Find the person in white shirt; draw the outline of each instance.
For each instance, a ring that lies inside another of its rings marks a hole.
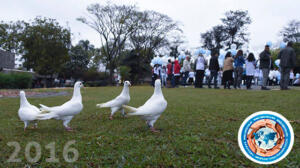
[[[186,82],[190,71],[191,71],[191,65],[190,58],[188,55],[185,60],[183,62],[182,73],[183,71],[182,85],[186,86]]]
[[[190,71],[189,74],[188,82],[190,86],[191,85],[194,84],[195,72],[194,71]]]
[[[167,79],[167,69],[165,65],[163,65],[161,69],[161,79],[162,87],[166,87]]]
[[[294,76],[293,70],[291,70],[290,73],[290,86],[294,85],[293,84]]]
[[[161,77],[161,68],[159,64],[155,64],[153,70],[152,81],[152,85],[154,88],[154,83],[156,79],[160,79]]]
[[[196,78],[195,83],[195,88],[203,88],[203,81],[205,69],[206,63],[206,61],[203,55],[200,53],[198,56],[198,57],[195,61]]]
[[[251,89],[252,81],[255,74],[256,63],[255,58],[253,53],[250,53],[248,56],[247,60],[246,61],[246,85],[247,89]]]

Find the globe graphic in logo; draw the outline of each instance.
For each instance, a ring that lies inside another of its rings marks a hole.
[[[278,138],[277,139],[277,134],[274,130],[270,128],[265,127],[260,129],[255,133],[254,132],[255,141],[256,145],[260,148],[266,150],[271,149],[275,146],[276,146]]]

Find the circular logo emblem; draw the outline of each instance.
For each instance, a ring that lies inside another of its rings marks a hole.
[[[279,114],[274,112],[268,111],[261,111],[253,114],[246,118],[242,124],[239,130],[238,137],[239,146],[244,155],[249,159],[254,162],[261,164],[272,164],[278,162],[283,159],[288,155],[292,148],[294,141],[294,133],[292,128],[290,124],[286,118]]]

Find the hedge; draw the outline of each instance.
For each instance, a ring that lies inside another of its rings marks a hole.
[[[32,75],[27,73],[12,73],[8,74],[0,73],[0,88],[3,89],[23,89],[30,88],[32,84]]]

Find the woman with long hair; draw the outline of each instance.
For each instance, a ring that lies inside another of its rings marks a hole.
[[[247,58],[246,63],[246,85],[247,89],[251,89],[252,81],[255,74],[256,68],[256,63],[255,58],[253,53],[250,53]]]
[[[231,83],[232,85],[233,77],[233,64],[234,60],[231,55],[231,52],[227,52],[226,56],[225,57],[223,69],[223,79],[224,89],[228,88],[229,90],[230,88]]]

